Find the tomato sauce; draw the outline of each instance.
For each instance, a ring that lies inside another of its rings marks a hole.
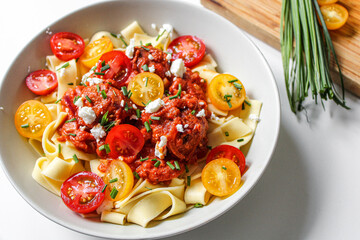
[[[196,73],[187,68],[182,78],[174,76],[170,71],[171,61],[167,60],[167,53],[150,46],[143,47],[135,47],[134,57],[131,59],[132,71],[127,83],[136,75],[146,70],[142,66],[155,67],[155,73],[163,79],[165,88],[169,95],[162,99],[165,104],[155,113],[146,113],[142,107],[135,106],[142,110],[141,118],[137,120],[135,109],[132,108],[133,104],[129,98],[125,96],[114,81],[110,80],[105,83],[99,84],[101,90],[106,92],[108,98],[104,99],[95,86],[87,87],[79,86],[66,92],[61,101],[62,106],[68,114],[68,120],[76,117],[75,121],[64,123],[58,130],[60,136],[59,140],[63,141],[67,140],[73,143],[78,149],[88,153],[97,153],[102,159],[98,169],[105,172],[111,160],[102,152],[98,151],[99,146],[104,145],[105,137],[97,142],[90,130],[100,122],[103,115],[107,112],[109,121],[114,121],[116,125],[127,123],[136,126],[141,132],[145,140],[145,145],[137,155],[127,158],[119,157],[128,164],[132,170],[137,172],[141,178],[148,179],[151,183],[167,182],[185,172],[185,164],[196,164],[197,160],[206,156],[208,150],[207,145],[208,119],[211,113],[207,110],[206,95],[206,82]],[[76,96],[82,96],[84,105],[92,108],[96,115],[96,120],[90,124],[86,124],[78,114],[80,108],[73,103]],[[166,150],[167,154],[163,160],[155,155],[155,147],[162,136],[166,136],[167,140]],[[171,100],[170,96],[177,95],[179,84],[181,84],[182,91],[179,97]],[[151,131],[147,131],[143,123],[153,121],[150,125]],[[124,102],[131,108],[126,111],[123,106]],[[85,96],[89,97],[93,103],[86,101]],[[152,117],[160,117],[160,120],[152,120]],[[176,161],[180,169],[174,168]],[[140,162],[141,158],[148,158]]]

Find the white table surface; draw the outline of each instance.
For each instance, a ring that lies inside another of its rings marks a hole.
[[[348,105],[353,109],[347,111],[332,104],[326,104],[326,112],[319,107],[308,107],[309,123],[303,113],[296,116],[290,112],[286,97],[280,52],[253,38],[271,66],[279,87],[282,107],[281,130],[278,144],[274,155],[265,173],[253,190],[236,206],[230,211],[208,224],[192,231],[173,237],[169,239],[288,239],[360,239],[360,100],[348,93],[347,98]],[[21,50],[38,32],[43,31],[51,23],[70,12],[99,1],[92,0],[30,1],[13,0],[1,2],[0,25],[1,29],[0,42],[0,79]],[[38,240],[61,239],[93,240],[94,238],[67,229],[49,220],[30,207],[13,188],[2,170],[0,170],[0,239],[34,239]],[[199,4],[199,0],[195,0],[194,4]]]

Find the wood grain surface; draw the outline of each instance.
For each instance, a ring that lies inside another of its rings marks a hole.
[[[281,0],[201,0],[201,3],[206,7],[223,16],[247,32],[276,48],[280,50],[280,30]],[[342,0],[338,2],[349,10],[349,17],[348,21],[341,29],[330,32],[345,80],[345,88],[349,91],[360,97],[360,0]],[[333,74],[335,82],[339,82],[337,75]]]

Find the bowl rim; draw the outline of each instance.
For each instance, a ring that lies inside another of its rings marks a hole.
[[[271,151],[266,156],[267,161],[260,169],[253,184],[247,189],[243,195],[228,205],[224,211],[211,215],[204,222],[195,223],[190,226],[181,226],[170,232],[163,233],[159,232],[156,236],[146,236],[140,237],[138,236],[122,238],[118,238],[119,236],[115,239],[157,239],[177,235],[194,229],[204,225],[209,222],[221,216],[232,208],[238,203],[250,192],[260,179],[264,173],[272,158],[279,138],[281,117],[281,106],[278,86],[273,73],[264,55],[256,45],[243,30],[225,18],[208,9],[201,5],[199,5],[189,1],[175,0],[171,0],[173,3],[185,5],[190,8],[196,8],[200,11],[205,11],[213,17],[217,18],[225,24],[232,25],[235,31],[237,31],[249,42],[261,59],[269,76],[276,97],[274,100],[276,104],[276,108],[274,112],[275,120],[276,123],[274,141],[272,141]],[[11,184],[23,199],[34,209],[39,213],[48,219],[68,229],[90,236],[100,237],[108,239],[114,239],[114,236],[106,235],[102,235],[95,231],[89,232],[82,228],[68,224],[49,212],[44,211],[40,206],[29,198],[29,197],[22,193],[14,180],[10,175],[5,166],[3,160],[2,153],[0,150],[0,164],[7,178]],[[70,12],[53,22],[48,24],[46,28],[50,27],[72,15],[84,10],[97,6],[110,4],[118,2],[142,2],[146,0],[112,0],[110,1],[105,1],[86,5]],[[2,89],[5,82],[4,80],[7,78],[11,68],[18,59],[26,47],[36,40],[42,33],[41,31],[33,37],[29,42],[20,49],[14,58],[1,81],[0,85],[0,89]],[[154,3],[163,2],[167,0],[153,0]]]

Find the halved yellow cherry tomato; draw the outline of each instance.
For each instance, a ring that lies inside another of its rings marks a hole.
[[[317,1],[319,5],[323,5],[335,3],[339,0],[317,0]]]
[[[131,99],[136,105],[140,106],[144,106],[150,101],[152,101],[162,97],[164,93],[164,85],[163,81],[160,76],[154,73],[146,72],[144,72],[137,75],[132,79],[130,81],[128,85],[128,91],[132,91]]]
[[[84,51],[79,60],[85,66],[89,68],[93,67],[98,61],[100,59],[101,55],[105,53],[113,50],[113,45],[111,41],[108,37],[105,36],[101,38],[89,43],[85,48]]]
[[[105,173],[103,180],[107,186],[105,194],[105,197],[109,200],[113,201],[117,201],[127,196],[133,187],[134,181],[134,177],[131,168],[124,162],[120,160],[113,160]],[[113,198],[111,193],[113,190],[113,193],[117,191],[116,196]]]
[[[212,104],[219,109],[226,111],[235,109],[241,106],[244,101],[246,96],[246,92],[244,87],[240,80],[233,76],[229,74],[219,74],[212,79],[208,88],[208,96]]]
[[[212,194],[219,197],[229,195],[235,192],[239,188],[241,181],[241,174],[239,168],[236,163],[229,159],[223,158],[219,158],[207,163],[202,172],[201,179],[202,177],[202,182],[207,191]]]
[[[15,126],[20,135],[29,138],[40,138],[48,124],[52,121],[51,113],[45,105],[39,101],[34,100],[30,100],[21,104],[17,110],[15,114]]]
[[[326,26],[329,30],[334,30],[338,29],[343,26],[346,22],[348,18],[348,13],[347,9],[342,6],[338,4],[327,4],[329,5],[324,5],[320,7],[321,12],[323,16]]]

